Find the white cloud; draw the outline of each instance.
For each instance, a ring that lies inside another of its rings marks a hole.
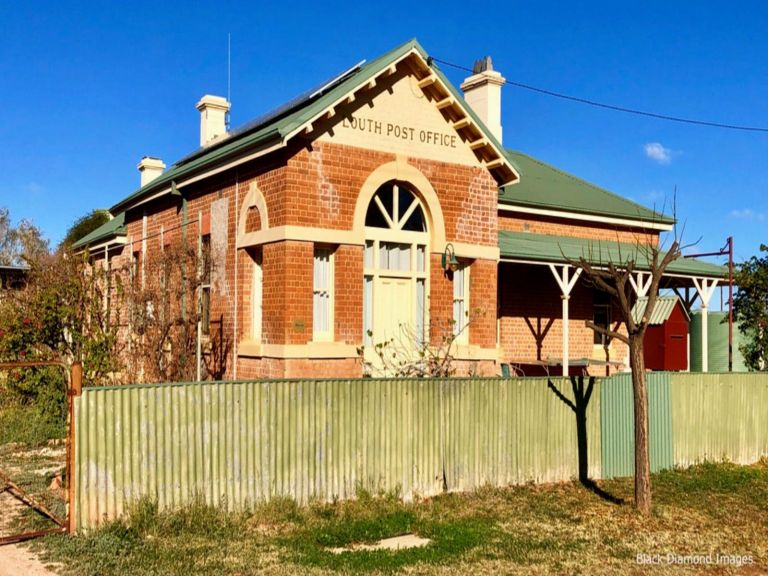
[[[766,214],[762,212],[757,212],[749,208],[744,209],[735,209],[730,212],[730,216],[733,218],[738,219],[753,221],[766,221]]]
[[[664,147],[661,143],[655,142],[644,144],[644,151],[646,156],[660,164],[667,165],[671,163],[672,155],[672,151],[669,149]]]
[[[36,194],[44,191],[44,187],[37,182],[32,181],[27,184],[24,188],[25,192],[32,194]]]

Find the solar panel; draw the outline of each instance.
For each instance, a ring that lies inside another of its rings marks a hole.
[[[226,142],[232,138],[258,129],[292,112],[329,91],[353,75],[360,71],[366,60],[361,61],[343,72],[307,91],[267,113],[252,120],[229,132],[227,136],[212,146],[201,147],[175,163],[176,166],[184,164],[198,157],[214,148],[218,144]]]

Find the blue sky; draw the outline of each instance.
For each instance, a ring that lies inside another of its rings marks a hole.
[[[232,33],[232,126],[242,124],[363,59],[371,59],[415,36],[434,57],[467,66],[487,53],[508,79],[589,99],[666,114],[768,128],[768,1],[730,2],[506,2],[282,2],[135,2],[131,3],[5,2],[0,10],[4,31],[0,46],[0,89],[3,119],[0,123],[0,206],[8,206],[14,219],[31,218],[55,244],[75,219],[97,207],[107,207],[138,188],[137,163],[143,155],[159,156],[169,165],[197,147],[200,120],[194,105],[204,93],[227,94],[227,33]],[[695,251],[716,250],[733,234],[738,259],[749,258],[768,237],[768,133],[726,131],[625,115],[556,99],[507,86],[502,97],[505,146],[520,150],[646,205],[669,206],[677,186],[677,217],[685,226],[685,240],[702,239]],[[458,86],[466,73],[443,66],[449,78]]]

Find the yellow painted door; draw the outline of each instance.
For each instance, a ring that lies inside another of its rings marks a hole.
[[[410,344],[409,338],[413,330],[413,304],[412,283],[411,279],[380,277],[379,294],[374,303],[374,344],[394,339],[397,345],[403,347]]]

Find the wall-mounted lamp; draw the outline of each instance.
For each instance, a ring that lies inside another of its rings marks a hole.
[[[449,271],[454,272],[458,269],[460,264],[455,255],[454,246],[450,243],[448,243],[445,248],[441,261],[443,269],[447,272]]]

